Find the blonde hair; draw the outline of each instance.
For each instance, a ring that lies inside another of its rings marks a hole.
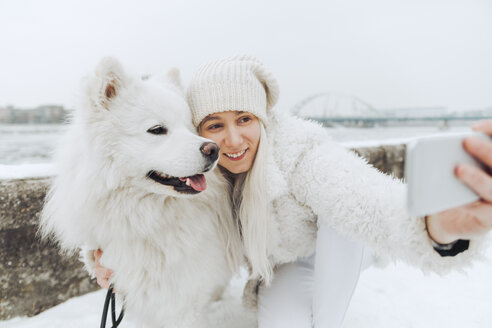
[[[266,161],[268,150],[268,142],[265,127],[260,120],[260,139],[258,149],[252,166],[249,171],[236,176],[232,190],[232,198],[234,213],[239,222],[240,232],[243,240],[244,250],[250,264],[250,273],[251,277],[260,277],[268,286],[273,276],[273,269],[267,254],[267,236],[269,224],[271,219],[270,206],[265,183],[266,179]]]

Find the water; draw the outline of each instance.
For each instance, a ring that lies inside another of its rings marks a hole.
[[[54,124],[52,125],[0,125],[0,164],[5,165],[35,164],[48,163],[52,162],[52,155],[57,143],[62,136],[67,126]],[[465,127],[454,126],[447,129],[441,129],[437,127],[428,126],[424,127],[406,127],[350,128],[328,128],[329,132],[335,140],[342,142],[362,142],[374,140],[378,140],[386,141],[392,139],[404,139],[412,137],[451,131],[456,132],[468,129]]]
[[[17,164],[30,164],[47,163],[51,162],[53,152],[58,142],[67,126],[52,124],[54,125],[0,125],[0,164],[16,165]]]

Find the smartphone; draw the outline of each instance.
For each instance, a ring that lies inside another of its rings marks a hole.
[[[464,138],[474,136],[488,140],[492,139],[485,134],[470,131],[468,132],[440,134],[415,139],[407,143],[406,147],[405,170],[405,177],[407,185],[407,206],[410,215],[420,217],[463,205],[477,200],[481,197],[454,176],[454,167],[462,162],[485,169],[483,165],[464,150],[462,144]]]

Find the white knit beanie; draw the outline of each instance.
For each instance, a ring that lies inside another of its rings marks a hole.
[[[197,127],[206,116],[215,113],[227,111],[247,111],[258,117],[263,123],[267,125],[267,111],[271,109],[278,100],[279,92],[277,81],[259,60],[253,56],[241,55],[220,59],[204,65],[193,75],[187,91],[187,100],[192,112],[193,124]]]

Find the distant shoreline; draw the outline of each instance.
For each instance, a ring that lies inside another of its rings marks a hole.
[[[66,123],[70,111],[59,105],[44,105],[30,109],[23,109],[15,108],[11,106],[6,108],[0,108],[0,124],[7,125],[26,124],[24,125],[43,124],[62,124]]]

